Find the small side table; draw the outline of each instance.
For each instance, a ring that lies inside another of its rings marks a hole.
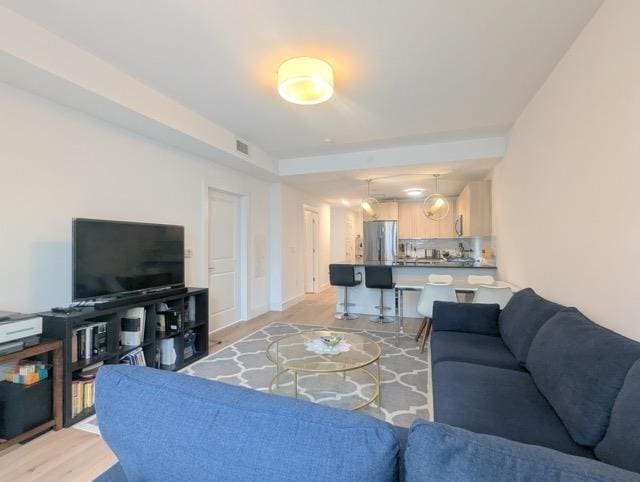
[[[44,339],[37,345],[25,349],[21,351],[0,356],[0,363],[8,361],[17,361],[38,355],[51,352],[53,353],[53,412],[54,418],[8,440],[0,440],[0,451],[29,439],[51,428],[58,430],[63,427],[62,398],[62,380],[63,360],[62,341],[58,340],[48,340]]]

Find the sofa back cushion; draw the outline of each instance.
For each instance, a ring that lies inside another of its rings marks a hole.
[[[445,480],[461,482],[484,481],[500,482],[523,481],[554,481],[575,482],[592,481],[639,482],[640,475],[591,459],[570,455],[544,447],[516,442],[500,437],[476,433],[448,425],[419,420],[412,423],[405,455],[406,482],[420,482],[430,480]]]
[[[568,308],[557,314],[539,330],[531,345],[527,362],[527,366],[539,390],[547,399],[563,422],[574,441],[578,444],[593,447],[603,438],[608,425],[612,408],[630,368],[640,357],[640,343],[636,342],[593,323],[575,308]]]
[[[198,378],[149,368],[113,365],[101,367],[96,382],[96,409],[102,436],[114,452],[129,480],[269,480],[290,481],[331,479],[385,481],[397,479],[399,442],[395,432],[389,424],[365,415]]]
[[[637,361],[629,371],[612,409],[610,422],[604,438],[595,448],[595,455],[604,462],[640,473],[640,361]]]
[[[499,337],[498,320],[500,309],[499,304],[465,303],[435,301],[433,304],[433,331],[444,331],[465,332]]]
[[[566,307],[547,300],[536,294],[532,288],[526,288],[514,294],[500,314],[499,321],[499,329],[504,342],[521,364],[525,364],[530,346],[539,329],[554,315]]]

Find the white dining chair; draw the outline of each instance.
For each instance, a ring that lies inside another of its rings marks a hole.
[[[469,275],[467,278],[467,283],[471,285],[493,285],[495,282],[495,278],[490,275]]]
[[[424,336],[421,345],[421,353],[424,352],[426,342],[431,330],[433,311],[433,305],[435,301],[457,302],[456,293],[452,284],[435,283],[429,283],[424,286],[421,292],[417,307],[417,312],[424,317],[420,327],[416,335],[415,340],[417,342],[424,331]]]
[[[428,279],[428,283],[433,284],[451,284],[453,281],[453,277],[450,275],[429,274]]]
[[[513,293],[510,287],[500,287],[480,285],[477,290],[472,303],[499,304],[501,309],[503,309],[513,295]]]

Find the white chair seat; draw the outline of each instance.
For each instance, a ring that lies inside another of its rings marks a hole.
[[[433,310],[433,303],[436,301],[440,301],[457,302],[456,292],[452,284],[432,283],[428,283],[423,288],[418,302],[417,309],[418,313],[425,317],[432,318]]]
[[[503,309],[513,295],[513,293],[510,287],[500,287],[480,285],[477,290],[472,303],[499,304],[501,309]]]

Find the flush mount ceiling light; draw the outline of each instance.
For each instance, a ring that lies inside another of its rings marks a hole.
[[[367,198],[362,201],[361,206],[363,209],[371,218],[376,219],[377,215],[378,202],[375,198],[370,196],[370,187],[371,179],[367,179]]]
[[[420,188],[408,188],[410,189],[405,189],[405,192],[408,196],[413,197],[420,197],[424,194],[424,189]]]
[[[302,105],[309,105],[318,104],[326,101],[332,97],[334,89],[334,79],[332,67],[326,62],[317,58],[305,57],[296,57],[283,62],[278,69],[278,91],[281,97],[289,102]]]
[[[430,195],[424,200],[423,209],[423,213],[426,218],[433,221],[438,221],[444,218],[448,215],[450,208],[450,204],[447,198],[438,193],[438,181],[439,173],[434,175],[436,183],[435,193]]]

